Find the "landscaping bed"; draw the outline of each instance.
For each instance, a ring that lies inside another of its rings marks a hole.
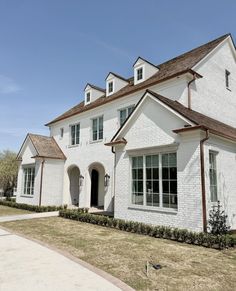
[[[220,251],[177,242],[165,239],[158,239],[148,236],[118,230],[118,229],[105,227],[57,217],[18,221],[1,223],[1,225],[9,229],[46,243],[59,249],[67,252],[115,276],[123,281],[137,290],[174,290],[178,291],[193,290],[216,290],[233,291],[236,285],[236,250],[231,248],[226,250]],[[146,273],[146,261],[161,265],[162,269],[158,270],[150,268],[148,277]]]
[[[230,235],[213,235],[209,233],[205,233],[201,232],[200,233],[189,231],[185,229],[181,229],[168,227],[164,226],[154,226],[142,223],[122,220],[100,215],[91,214],[87,213],[87,209],[79,209],[77,210],[60,210],[59,215],[60,216],[65,218],[98,225],[105,227],[113,228],[129,232],[150,236],[156,238],[161,238],[173,240],[184,243],[187,243],[207,247],[221,249],[232,247],[236,246],[236,240],[234,236]]]
[[[28,210],[28,211],[37,212],[46,212],[55,211],[64,210],[68,207],[66,205],[60,206],[42,206],[32,205],[21,203],[16,203],[15,201],[11,200],[10,201],[6,200],[0,200],[0,205],[1,205],[14,208]]]

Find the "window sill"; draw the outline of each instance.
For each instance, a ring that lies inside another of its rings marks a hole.
[[[178,210],[176,209],[171,208],[167,208],[155,207],[139,205],[131,204],[128,207],[128,209],[135,210],[145,211],[154,212],[164,213],[168,214],[172,214],[176,215],[178,212]]]
[[[94,144],[103,142],[105,140],[102,139],[98,139],[100,140],[96,140],[92,141],[94,140],[89,141],[90,144]]]
[[[226,87],[227,90],[231,92],[231,89],[228,87]]]
[[[20,195],[20,197],[25,198],[33,198],[35,196],[31,195]]]
[[[77,145],[68,145],[67,148],[75,148],[80,146],[80,144],[75,144]]]

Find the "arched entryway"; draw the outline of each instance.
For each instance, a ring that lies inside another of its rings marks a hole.
[[[74,205],[78,206],[79,204],[80,183],[80,171],[78,167],[76,166],[72,166],[68,168],[69,184],[69,188],[70,194],[71,204]]]
[[[103,166],[99,163],[95,163],[91,165],[90,165],[89,169],[91,185],[90,198],[90,206],[93,207],[104,207],[104,203],[105,191],[104,182],[105,170]]]

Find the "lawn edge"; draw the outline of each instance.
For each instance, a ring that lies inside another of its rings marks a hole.
[[[12,230],[5,227],[0,224],[0,228],[14,235],[16,235],[28,240],[32,241],[55,252],[56,252],[74,262],[81,265],[87,269],[98,275],[114,285],[124,291],[135,291],[135,289],[134,289],[118,278],[98,268],[79,258],[74,256],[68,252],[64,250],[58,248],[49,244],[16,231],[12,231]]]

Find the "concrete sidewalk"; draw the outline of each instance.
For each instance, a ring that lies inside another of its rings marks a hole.
[[[59,211],[52,211],[54,212],[50,212],[34,213],[26,214],[16,215],[0,216],[0,222],[4,222],[20,220],[32,219],[37,218],[52,217],[57,216],[59,215]]]
[[[55,290],[59,291],[92,290],[102,291],[133,290],[122,282],[108,274],[106,279],[94,272],[83,266],[77,262],[70,259],[57,252],[37,243],[17,235],[8,232],[0,228],[0,291],[11,291],[15,290],[28,291],[51,291]]]

